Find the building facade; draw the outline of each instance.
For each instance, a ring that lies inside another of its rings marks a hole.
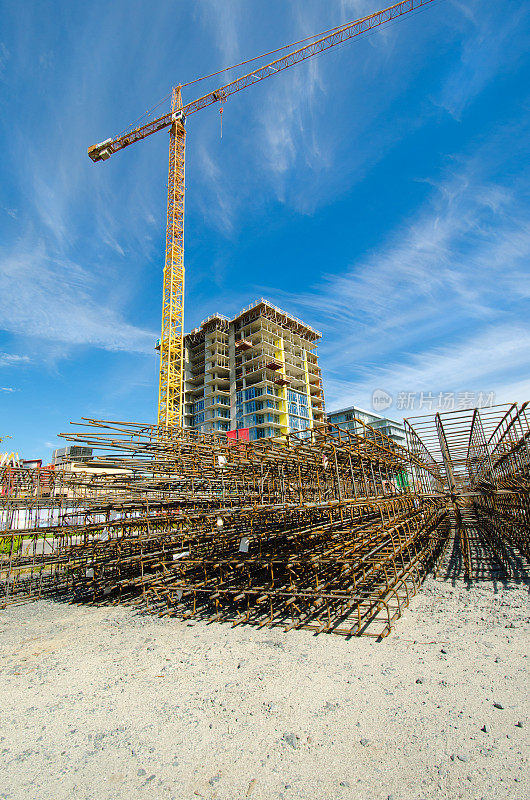
[[[321,376],[317,355],[317,343],[322,335],[306,324],[261,298],[232,319],[217,313],[209,317],[185,337],[184,426],[204,432],[248,431],[250,441],[267,437],[279,437],[306,429],[324,421],[325,412]]]
[[[79,463],[91,461],[93,456],[93,450],[89,447],[77,445],[70,445],[70,446],[59,448],[53,451],[52,458],[52,464],[56,466],[72,463],[72,462]]]
[[[365,431],[362,423],[368,425],[392,439],[396,444],[406,447],[406,436],[403,424],[387,418],[373,412],[369,412],[358,407],[352,406],[327,413],[327,421],[352,432],[364,435]]]

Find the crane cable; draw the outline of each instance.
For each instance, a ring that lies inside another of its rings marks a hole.
[[[207,79],[224,73],[241,66],[251,63],[267,56],[275,54],[284,50],[292,48],[299,44],[315,39],[338,30],[345,26],[337,26],[332,28],[278,48],[261,54],[254,57],[198,78],[183,84],[181,84],[181,88],[190,86]],[[146,117],[152,114],[154,110],[167,101],[171,96],[171,91],[153,106],[119,133],[116,138],[120,136],[139,122]]]
[[[348,23],[343,25],[337,26],[305,38],[264,53],[254,57],[185,83],[181,84],[181,88],[190,86],[207,79],[224,73],[236,68],[259,60],[268,56],[318,38],[347,27]],[[131,129],[146,117],[150,116],[151,114],[171,97],[172,92],[170,92],[138,118],[128,125],[119,133],[113,138],[118,138]],[[378,32],[378,28],[366,31],[364,35],[361,33],[359,38],[367,38]],[[426,10],[426,6],[422,6],[410,14],[411,18]],[[386,27],[396,24],[404,19],[403,15],[389,22]],[[432,5],[437,5],[444,0],[438,0]],[[338,48],[350,42],[343,42]],[[316,55],[317,59],[322,53]]]

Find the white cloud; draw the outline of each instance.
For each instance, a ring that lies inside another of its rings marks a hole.
[[[258,118],[260,129],[260,148],[269,171],[275,179],[276,186],[283,195],[284,184],[281,178],[299,159],[303,159],[305,166],[311,169],[322,169],[325,163],[314,125],[314,118],[318,111],[318,95],[325,91],[319,63],[312,60],[300,64],[295,68],[274,79],[275,85],[269,88]]]
[[[12,393],[16,391],[14,388],[8,387],[0,387],[0,391],[8,393]]]
[[[497,403],[515,402],[522,403],[530,400],[530,378],[525,378],[521,380],[516,380],[513,382],[505,382],[492,387],[495,391],[495,399]]]
[[[233,0],[229,3],[224,0],[204,0],[201,4],[202,15],[206,25],[212,29],[214,34],[214,39],[223,59],[222,68],[240,60],[239,53],[239,24],[243,7],[240,0]]]
[[[0,328],[10,333],[73,345],[87,344],[110,350],[119,350],[152,354],[156,334],[137,327],[125,321],[117,310],[108,304],[107,297],[111,286],[102,285],[98,275],[89,273],[78,264],[68,260],[50,257],[43,243],[31,245],[28,240],[25,245],[12,253],[0,256]]]
[[[234,230],[234,214],[237,204],[230,190],[227,186],[227,182],[220,167],[213,159],[204,145],[199,147],[199,161],[203,180],[209,184],[208,204],[203,204],[204,214],[208,216],[209,223],[214,224],[216,228],[227,236]]]
[[[526,51],[527,45],[526,40],[517,36],[523,18],[526,12],[524,4],[515,4],[510,8],[499,12],[498,4],[494,3],[489,6],[476,1],[466,4],[454,3],[461,15],[451,22],[454,26],[465,26],[466,35],[462,37],[462,43],[460,57],[447,76],[438,97],[433,98],[434,103],[443,107],[455,118],[459,120],[469,102],[479,95],[491,80],[498,76],[500,70],[507,71],[517,62],[522,48]]]
[[[329,275],[309,292],[294,296],[263,289],[281,305],[286,298],[297,314],[325,333],[320,352],[328,408],[356,403],[368,405],[373,389],[381,388],[393,393],[400,391],[446,391],[469,390],[502,392],[502,386],[513,384],[520,375],[530,372],[530,333],[525,323],[514,325],[513,318],[525,319],[524,311],[530,292],[530,222],[516,190],[488,180],[479,166],[495,162],[495,155],[487,148],[465,164],[454,161],[452,173],[443,181],[432,184],[426,204],[380,246],[341,274]]]
[[[204,183],[200,204],[208,222],[226,234],[235,226],[236,219],[257,203],[264,205],[273,197],[301,214],[313,214],[317,208],[336,199],[337,194],[361,181],[373,164],[382,158],[405,136],[425,122],[425,115],[408,116],[395,106],[398,99],[426,65],[422,55],[407,61],[407,70],[395,70],[391,65],[391,53],[399,42],[403,54],[414,34],[413,29],[391,27],[373,30],[369,38],[354,39],[347,45],[300,63],[245,92],[245,101],[231,98],[225,107],[224,120],[226,146],[217,150],[219,119],[202,117],[201,136],[207,136],[207,143],[202,148],[209,156],[200,155],[200,178]],[[288,6],[275,27],[278,35],[268,40],[271,47],[312,36],[335,25],[361,17],[374,10],[369,0],[340,3],[340,15],[336,6],[308,2]],[[251,35],[241,4],[211,0],[201,6],[207,28],[214,28],[214,44],[226,55],[225,64],[249,55]],[[215,151],[220,170],[211,171],[205,163]],[[245,71],[239,67],[221,80],[226,81]]]
[[[6,66],[9,59],[10,54],[4,42],[0,42],[0,80],[3,80],[5,76]]]
[[[528,381],[522,383],[514,382],[511,376],[528,373],[530,366],[530,327],[506,325],[499,325],[445,346],[429,348],[381,368],[372,369],[369,376],[363,379],[350,381],[332,379],[325,382],[327,406],[329,410],[357,403],[369,407],[372,392],[376,389],[382,389],[390,393],[396,402],[399,393],[416,393],[416,400],[421,392],[436,394],[440,392],[494,392],[498,398],[509,400],[523,399],[519,393],[529,385]],[[517,392],[517,396],[508,397],[508,388]]]
[[[475,180],[463,170],[436,187],[426,209],[395,233],[387,243],[342,274],[328,276],[310,292],[292,298],[293,302],[316,317],[316,326],[331,334],[339,323],[343,332],[341,348],[333,354],[328,347],[327,358],[330,367],[335,369],[346,356],[363,360],[392,351],[398,340],[401,347],[446,330],[450,319],[456,334],[465,323],[492,320],[500,315],[499,302],[502,292],[523,299],[530,290],[530,280],[526,268],[530,253],[530,222],[520,215],[515,198],[502,187]]]
[[[29,363],[30,360],[28,356],[24,355],[11,354],[3,352],[0,352],[0,367],[5,367],[21,365]]]

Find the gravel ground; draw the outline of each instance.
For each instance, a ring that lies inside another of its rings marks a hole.
[[[1,681],[0,798],[9,800],[120,799],[236,800],[240,798],[300,800],[425,800],[429,798],[528,799],[528,746],[530,723],[528,700],[528,584],[481,582],[469,588],[462,582],[430,578],[390,637],[380,642],[299,631],[281,631],[152,617],[125,607],[86,607],[41,601],[0,611]]]

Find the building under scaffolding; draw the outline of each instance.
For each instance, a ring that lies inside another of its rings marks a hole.
[[[362,434],[322,424],[297,435],[251,442],[229,440],[226,435],[135,424],[86,420],[76,433],[64,435],[73,444],[92,448],[99,471],[50,474],[45,492],[34,476],[12,469],[2,474],[0,579],[4,603],[51,595],[79,601],[136,602],[148,611],[184,617],[195,615],[212,620],[328,631],[347,635],[386,636],[429,572],[436,569],[448,546],[461,548],[468,577],[475,576],[473,553],[488,550],[508,572],[512,552],[528,558],[529,429],[524,407],[509,406],[463,414],[453,419],[408,420],[409,449],[404,449],[378,431],[361,424]],[[470,536],[467,514],[473,514],[474,535]]]
[[[317,355],[317,343],[322,334],[297,318],[262,299],[242,310],[232,321],[219,313],[211,315],[185,337],[184,427],[207,433],[212,432],[245,431],[249,440],[286,435],[292,431],[302,431],[324,421],[324,402],[321,376]]]

